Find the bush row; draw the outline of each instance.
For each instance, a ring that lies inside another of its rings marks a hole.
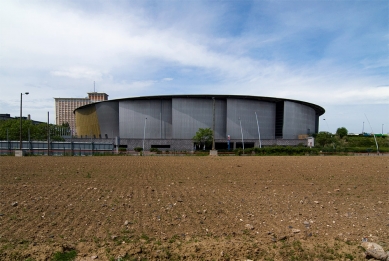
[[[248,148],[244,150],[240,148],[234,150],[235,155],[253,155],[253,154],[261,156],[282,155],[294,156],[309,155],[318,155],[321,153],[375,153],[377,148],[355,147],[339,147],[335,148],[329,147],[321,148],[313,147],[315,148],[304,147],[278,146],[276,147],[252,148]],[[379,148],[379,152],[384,153],[389,152],[389,148]]]

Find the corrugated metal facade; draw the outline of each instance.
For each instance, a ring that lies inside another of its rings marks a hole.
[[[121,138],[126,138],[143,139],[144,137],[148,139],[167,139],[171,138],[172,128],[172,100],[164,100],[135,100],[119,101],[119,132]]]
[[[99,134],[104,138],[106,133],[109,138],[116,136],[126,139],[145,139],[164,140],[172,139],[190,140],[200,128],[212,128],[213,122],[213,97],[209,95],[185,96],[160,96],[144,97],[114,100],[84,106],[76,110],[76,115],[80,114],[77,130],[81,135],[89,135],[92,128],[94,135]],[[275,139],[276,135],[277,108],[283,109],[278,120],[282,130],[282,136],[277,138],[290,139],[297,139],[298,135],[310,133],[318,132],[318,117],[324,113],[324,109],[316,105],[297,101],[273,98],[215,95],[215,140],[225,140],[228,134],[232,140],[240,141],[242,137],[241,132],[242,128],[244,140],[258,140],[258,129],[256,115],[257,115],[261,139]],[[98,127],[94,117],[97,111]],[[93,119],[85,120],[89,114]],[[276,106],[282,102],[283,106]],[[95,126],[86,126],[91,124]],[[99,133],[95,133],[98,129]]]
[[[259,124],[260,134],[262,139],[274,139],[275,125],[275,104],[267,102],[244,99],[227,99],[227,135],[231,135],[231,139],[241,139],[243,134],[244,139],[259,139],[258,130],[258,126]],[[255,112],[257,113],[258,125],[256,119]]]
[[[115,101],[107,101],[109,102],[99,103],[95,104],[97,113],[98,121],[100,126],[101,136],[104,138],[112,138],[118,136],[119,136],[119,103]]]
[[[78,135],[93,137],[99,137],[100,133],[100,128],[96,109],[95,104],[89,105],[91,106],[86,107],[85,106],[83,110],[77,110],[76,117],[76,126]]]
[[[173,138],[178,139],[190,139],[195,135],[199,128],[213,128],[213,100],[211,96],[209,99],[193,98],[173,98],[173,108],[172,112],[173,120]],[[215,139],[222,139],[226,137],[226,101],[215,99]]]
[[[308,134],[309,131],[310,134],[315,133],[315,129],[316,115],[315,110],[307,106],[297,103],[286,101],[284,103],[284,114],[283,137],[285,139],[293,139],[301,135]]]

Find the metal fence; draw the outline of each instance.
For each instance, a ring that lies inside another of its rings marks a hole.
[[[79,142],[75,141],[67,142],[52,142],[48,143],[47,141],[22,141],[22,149],[26,155],[41,155],[64,156],[84,156],[91,155],[110,154],[114,153],[114,144],[107,143],[87,142]],[[0,155],[14,155],[16,150],[20,149],[20,141],[0,141]]]

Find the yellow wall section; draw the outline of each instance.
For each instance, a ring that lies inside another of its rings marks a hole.
[[[93,104],[92,106],[88,106],[85,108],[77,110],[75,114],[77,135],[80,136],[86,136],[90,137],[94,135],[97,137],[101,134],[97,115],[96,108]]]

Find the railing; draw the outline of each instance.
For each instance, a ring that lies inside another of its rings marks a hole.
[[[97,155],[106,154],[114,154],[114,145],[107,143],[83,142],[50,142],[50,143],[43,141],[23,141],[22,144],[22,149],[26,155],[49,155],[58,156],[62,155],[77,156]],[[20,145],[19,141],[0,141],[0,155],[11,155],[15,154],[15,150],[20,150]]]

